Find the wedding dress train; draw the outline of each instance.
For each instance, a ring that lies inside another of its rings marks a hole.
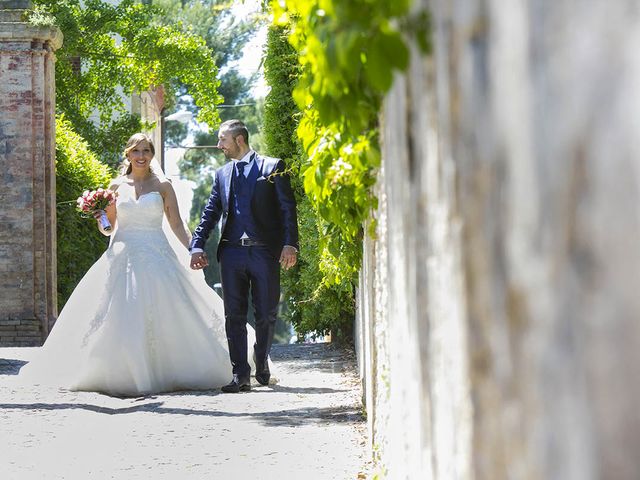
[[[82,279],[67,302],[47,340],[35,359],[22,369],[19,377],[32,383],[52,384],[73,390],[99,391],[115,395],[128,396],[187,389],[207,389],[224,385],[232,376],[225,331],[222,299],[205,283],[203,273],[188,268],[188,252],[183,247],[181,252],[173,248],[163,230],[163,201],[159,192],[150,192],[139,197],[117,198],[117,225],[108,248]],[[255,337],[252,329],[248,326],[251,346]]]

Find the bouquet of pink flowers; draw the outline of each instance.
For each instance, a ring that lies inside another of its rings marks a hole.
[[[110,231],[112,227],[105,213],[103,211],[98,218],[95,216],[96,212],[101,210],[104,211],[108,205],[112,204],[116,200],[117,192],[108,189],[98,188],[97,190],[93,191],[86,190],[77,200],[77,210],[87,218],[92,217],[96,217],[105,231]]]

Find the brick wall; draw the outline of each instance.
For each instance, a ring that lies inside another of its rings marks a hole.
[[[21,346],[41,344],[55,320],[57,313],[56,305],[55,212],[54,57],[53,51],[61,45],[61,33],[56,29],[35,27],[19,21],[22,17],[22,8],[28,7],[30,2],[14,0],[0,1],[0,119],[0,346]]]
[[[31,319],[22,318],[13,320],[9,319],[4,319],[0,325],[0,345],[7,346],[33,346],[40,345],[42,341],[42,330],[40,320],[35,318]]]

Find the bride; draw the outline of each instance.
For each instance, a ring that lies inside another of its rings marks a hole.
[[[128,396],[188,389],[210,389],[226,383],[230,365],[224,322],[222,299],[208,287],[201,272],[188,268],[190,234],[185,228],[179,213],[177,201],[173,187],[160,171],[153,168],[154,146],[147,135],[139,133],[132,136],[126,144],[123,172],[110,187],[118,195],[115,203],[106,208],[106,214],[114,228],[109,247],[82,279],[67,302],[38,356],[21,370],[20,377],[33,383],[52,384],[73,390],[96,391],[122,396]],[[163,230],[163,217],[182,246],[174,248]],[[110,234],[98,222],[100,231],[106,235]]]

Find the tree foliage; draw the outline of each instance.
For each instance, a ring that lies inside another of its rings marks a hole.
[[[259,129],[261,124],[262,108],[261,102],[252,97],[251,92],[255,76],[244,77],[236,68],[235,63],[241,58],[243,49],[260,27],[267,21],[264,15],[256,14],[240,20],[235,17],[231,8],[233,2],[228,0],[155,0],[154,5],[160,8],[158,18],[164,22],[170,22],[178,28],[201,36],[211,51],[219,70],[219,82],[218,91],[224,98],[224,107],[219,110],[220,121],[236,118],[242,119],[247,126],[251,135],[251,145],[260,151],[261,144]],[[211,148],[194,148],[187,150],[179,165],[182,175],[198,184],[194,193],[190,218],[192,224],[197,221],[210,192],[213,170],[225,161],[223,155]],[[167,139],[170,145],[183,145],[189,132],[187,127],[176,122],[166,122]],[[217,145],[217,138],[214,132],[197,131],[193,136],[193,145],[199,147]],[[195,112],[199,109],[192,100],[185,87],[178,90],[179,107]]]
[[[160,22],[169,23],[187,33],[196,34],[202,38],[212,53],[213,59],[219,70],[218,77],[219,81],[218,92],[224,99],[225,105],[232,105],[252,103],[251,90],[257,73],[245,77],[235,66],[241,57],[245,46],[253,37],[259,28],[266,20],[263,15],[257,13],[240,19],[234,16],[232,8],[233,1],[228,0],[154,0],[153,4],[160,9],[156,16]],[[176,144],[182,144],[187,136],[187,128],[175,122],[167,124],[167,140]],[[183,85],[178,90],[177,107],[197,113],[199,109],[189,94],[187,87]],[[241,118],[255,115],[255,106],[249,106],[226,108],[220,111],[222,121],[230,116]]]
[[[213,53],[202,38],[184,29],[158,22],[159,11],[156,7],[131,0],[123,0],[116,6],[100,0],[33,0],[36,8],[32,21],[42,21],[43,14],[51,16],[64,35],[64,46],[57,52],[56,73],[57,109],[89,143],[93,151],[110,164],[119,162],[119,153],[128,135],[141,128],[139,119],[128,114],[122,96],[163,87],[166,101],[171,102],[179,86],[186,85],[198,109],[198,119],[213,126],[219,121],[216,106],[223,100],[218,93],[217,69]]]
[[[271,6],[276,24],[290,27],[289,41],[299,54],[301,75],[292,95],[303,113],[297,131],[308,159],[301,171],[305,190],[321,218],[319,246],[322,252],[320,263],[325,284],[339,284],[345,279],[355,282],[361,259],[362,226],[377,203],[372,191],[380,158],[378,139],[378,117],[383,97],[392,84],[393,72],[407,69],[409,55],[403,34],[415,36],[424,48],[428,48],[428,16],[422,12],[408,16],[410,0],[290,0],[286,2],[273,0]]]

